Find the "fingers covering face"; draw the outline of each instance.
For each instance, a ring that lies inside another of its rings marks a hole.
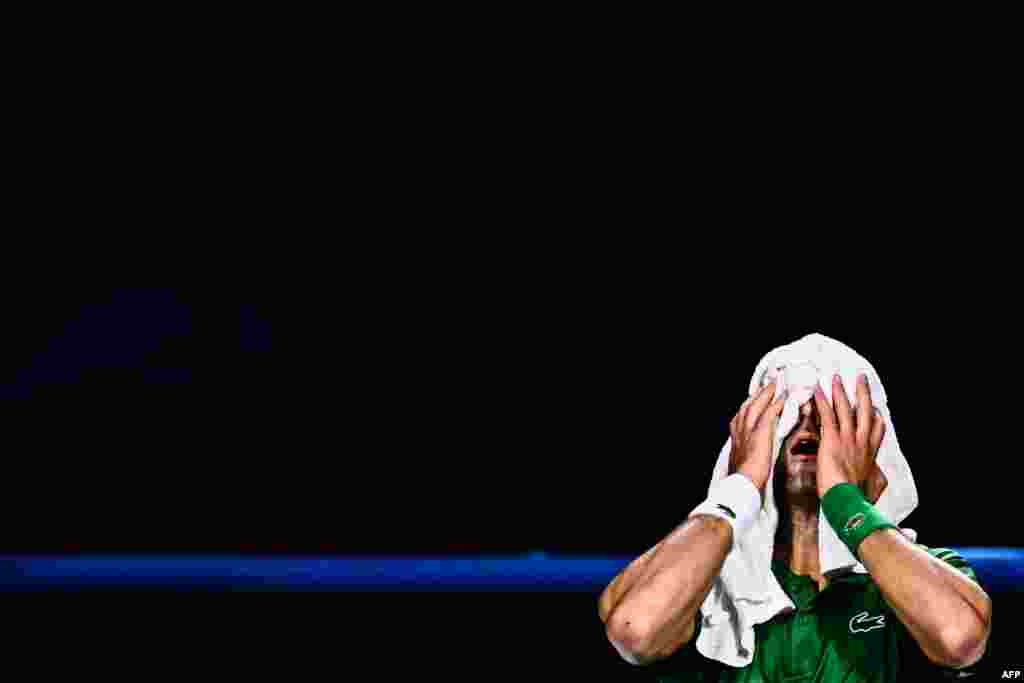
[[[766,416],[772,423],[779,418],[785,406],[786,401],[788,397],[788,390],[784,390],[780,395],[776,401],[772,403],[765,413]]]
[[[836,431],[837,425],[834,409],[828,403],[826,398],[819,384],[815,387],[814,398],[818,411],[821,422],[821,429],[823,433],[826,431]]]
[[[753,397],[748,397],[742,404],[730,423],[730,431],[735,444],[737,440],[739,427],[744,422],[746,411]]]
[[[833,406],[830,407],[824,394],[819,385],[815,388],[814,397],[822,423],[822,429],[841,430],[842,433],[855,434],[857,443],[869,443],[872,447],[872,453],[876,456],[886,430],[886,423],[880,412],[874,408],[865,377],[861,374],[858,378],[856,393],[857,409],[855,417],[841,382],[838,378],[833,378]]]
[[[741,405],[737,413],[730,423],[730,431],[734,445],[739,441],[740,433],[745,422],[747,412],[751,404],[756,397],[756,394],[747,398]]]
[[[838,374],[833,379],[833,403],[838,420],[837,420],[842,434],[854,434],[854,427],[851,407],[844,388]]]
[[[856,390],[857,402],[857,409],[856,413],[857,419],[856,431],[857,441],[860,443],[867,443],[876,417],[867,385],[866,377],[862,374],[858,378]]]
[[[752,430],[763,412],[770,401],[774,394],[775,383],[771,382],[763,387],[748,407],[746,417],[742,424],[745,426],[746,431]]]
[[[873,420],[873,425],[870,436],[870,444],[875,457],[877,457],[877,453],[884,436],[886,429],[886,424],[885,420],[877,410],[872,410]]]

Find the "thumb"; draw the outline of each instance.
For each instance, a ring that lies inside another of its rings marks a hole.
[[[779,417],[784,408],[786,400],[788,396],[788,390],[784,390],[777,399],[773,402],[765,413],[765,418],[767,422],[770,432],[773,436],[777,427]]]

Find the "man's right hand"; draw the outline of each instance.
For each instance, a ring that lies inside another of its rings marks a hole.
[[[784,391],[774,403],[770,399],[774,395],[775,381],[766,385],[757,393],[746,400],[730,423],[732,446],[730,456],[729,474],[739,473],[748,477],[763,495],[771,470],[773,445],[778,419],[783,409],[788,392]]]

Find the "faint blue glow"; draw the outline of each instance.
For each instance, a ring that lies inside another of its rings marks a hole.
[[[951,548],[958,552],[970,562],[977,561],[990,561],[1013,562],[1019,563],[1024,561],[1024,548],[1004,547],[972,547],[970,548]]]
[[[346,556],[282,557],[218,556],[0,556],[0,587],[11,589],[54,586],[102,587],[198,587],[245,589],[269,588],[392,591],[529,591],[598,592],[633,558],[626,556],[561,556],[535,551],[517,556],[356,557]],[[993,591],[1024,592],[1024,548],[956,548],[971,563],[985,587]]]

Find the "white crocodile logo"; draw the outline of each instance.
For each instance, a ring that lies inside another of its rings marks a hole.
[[[854,616],[850,621],[849,627],[851,633],[866,632],[879,628],[883,628],[885,624],[884,619],[884,615],[880,615],[875,617],[869,617],[867,610]],[[855,628],[855,625],[871,624],[865,628]]]

